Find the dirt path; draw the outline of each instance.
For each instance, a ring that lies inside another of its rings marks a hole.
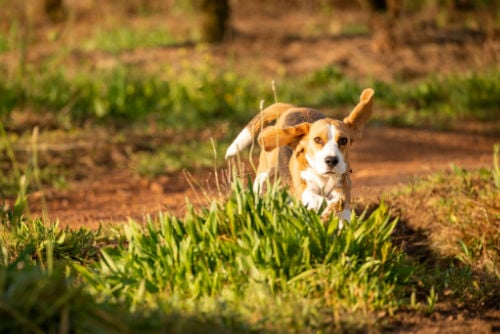
[[[46,189],[45,194],[47,211],[49,219],[58,219],[63,226],[95,228],[101,223],[106,224],[123,222],[130,218],[141,221],[148,215],[155,215],[161,210],[182,216],[185,211],[187,198],[191,203],[198,205],[206,205],[212,196],[217,196],[214,171],[195,171],[189,179],[184,172],[151,180],[135,176],[132,171],[124,169],[114,169],[96,173],[82,180],[71,183],[67,190]],[[416,177],[444,170],[449,170],[452,164],[468,169],[492,165],[492,155],[493,143],[500,143],[500,137],[480,136],[468,133],[440,133],[424,130],[381,128],[369,128],[365,133],[364,140],[353,146],[352,158],[354,194],[355,201],[362,204],[380,197],[382,193],[396,186],[407,183]],[[41,192],[31,196],[30,205],[33,215],[41,215]],[[190,178],[195,186],[191,187],[189,182]]]

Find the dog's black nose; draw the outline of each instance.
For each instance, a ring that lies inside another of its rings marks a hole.
[[[325,159],[325,161],[326,165],[330,167],[334,167],[338,164],[339,160],[338,157],[334,156],[327,156]]]

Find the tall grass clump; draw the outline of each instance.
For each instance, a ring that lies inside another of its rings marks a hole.
[[[79,332],[96,331],[112,332],[115,326],[109,326],[110,316],[105,309],[96,304],[92,298],[84,292],[71,267],[71,263],[76,262],[86,264],[97,259],[97,251],[96,242],[98,233],[82,229],[78,230],[59,229],[57,224],[43,223],[41,219],[27,219],[23,213],[27,205],[25,177],[20,180],[20,190],[17,199],[12,207],[3,204],[0,208],[0,320],[0,332],[41,333],[75,331]]]
[[[2,320],[0,324],[0,331],[4,333],[12,332],[31,333],[66,332],[71,327],[75,329],[83,324],[83,320],[92,320],[88,314],[93,301],[89,297],[83,298],[81,288],[73,288],[72,283],[59,268],[56,273],[49,274],[37,266],[22,264],[19,269],[14,266],[0,266],[0,316]]]
[[[0,316],[0,331],[29,331],[38,333],[60,331],[93,332],[206,332],[321,331],[368,330],[381,325],[377,316],[391,314],[402,309],[431,313],[441,300],[450,300],[459,306],[465,303],[481,306],[498,300],[498,288],[498,189],[493,172],[485,169],[472,173],[458,169],[449,177],[435,176],[426,183],[416,186],[411,194],[400,193],[397,199],[411,201],[418,209],[405,205],[410,212],[432,213],[435,220],[431,226],[420,226],[427,237],[424,244],[432,251],[420,256],[413,248],[422,248],[422,242],[409,240],[408,256],[400,240],[393,243],[393,237],[417,228],[416,222],[392,219],[384,203],[370,213],[355,217],[339,231],[337,218],[332,217],[325,225],[317,213],[305,209],[284,191],[273,189],[261,197],[235,181],[226,199],[199,210],[191,208],[182,219],[164,213],[141,224],[132,221],[113,230],[97,231],[59,229],[56,224],[38,219],[26,219],[18,209],[2,206],[0,213]],[[450,198],[441,194],[456,194]]]
[[[261,198],[237,183],[227,201],[223,203],[215,203],[200,212],[191,209],[183,220],[167,215],[160,215],[157,221],[150,221],[144,226],[131,222],[124,228],[122,245],[102,250],[102,261],[91,269],[80,268],[90,286],[89,291],[98,298],[110,298],[115,302],[138,307],[177,309],[210,313],[224,313],[231,309],[257,329],[277,325],[293,325],[319,327],[329,323],[345,321],[343,314],[367,314],[376,310],[392,311],[398,308],[398,301],[405,292],[403,286],[410,274],[402,253],[393,246],[390,239],[396,221],[390,218],[384,205],[369,216],[355,219],[341,231],[337,230],[338,222],[335,218],[325,227],[318,214],[307,210],[293,201],[285,192],[275,192]]]
[[[29,253],[23,253],[13,258],[7,254],[5,247],[0,247],[2,257],[0,259],[0,320],[0,333],[66,333],[70,332],[83,333],[137,333],[150,330],[154,322],[156,329],[161,328],[159,324],[170,318],[164,315],[158,314],[149,318],[150,314],[132,313],[126,308],[120,305],[97,302],[92,296],[85,292],[83,283],[75,274],[68,262],[58,260],[49,256],[48,261],[51,265],[45,266],[34,263]]]
[[[21,187],[17,198],[12,205],[3,204],[0,208],[0,248],[5,263],[12,263],[16,258],[31,265],[38,265],[45,268],[53,266],[54,261],[76,262],[86,264],[97,259],[98,248],[97,244],[100,238],[100,230],[94,231],[83,229],[60,228],[58,223],[48,223],[42,218],[28,219],[25,215],[27,204],[25,177],[21,177]]]

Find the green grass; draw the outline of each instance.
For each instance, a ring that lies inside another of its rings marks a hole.
[[[77,125],[89,120],[97,122],[104,120],[119,123],[141,122],[146,117],[154,117],[168,127],[179,128],[200,127],[213,120],[225,120],[239,125],[248,121],[258,110],[259,100],[264,99],[267,105],[275,101],[269,83],[263,83],[251,76],[243,77],[229,70],[218,68],[208,60],[200,64],[182,64],[182,69],[167,68],[161,73],[149,74],[124,66],[97,72],[83,72],[70,75],[52,63],[40,68],[28,67],[23,76],[6,76],[0,82],[0,114],[5,121],[14,109],[30,109],[40,113],[54,113],[61,123]],[[424,126],[435,127],[452,126],[456,120],[472,119],[488,121],[497,120],[500,91],[500,71],[495,69],[482,73],[473,73],[441,77],[433,76],[414,83],[394,82],[389,84],[370,79],[362,83],[347,77],[335,67],[327,67],[302,79],[278,78],[277,83],[278,100],[326,109],[339,108],[343,112],[355,104],[362,89],[366,86],[375,87],[378,112],[374,116],[378,121],[407,126]]]
[[[168,68],[160,75],[145,76],[140,72],[131,68],[123,67],[96,73],[80,73],[70,76],[59,70],[49,67],[38,70],[28,70],[23,79],[19,77],[0,83],[1,103],[0,114],[5,120],[14,109],[21,108],[31,109],[38,113],[54,113],[60,118],[60,122],[77,126],[89,120],[99,123],[101,119],[119,124],[143,121],[145,117],[153,115],[165,126],[172,128],[198,128],[213,120],[229,119],[242,121],[242,114],[258,105],[257,93],[246,80],[242,80],[235,73],[209,70],[206,64],[202,68],[190,67],[186,63],[186,72],[179,74],[171,74]]]
[[[156,27],[148,29],[143,28],[139,29],[126,26],[118,26],[111,29],[96,29],[93,36],[83,44],[85,50],[101,50],[111,52],[118,52],[143,48],[167,46],[174,44],[178,42],[166,28]]]
[[[408,191],[398,195],[400,199],[409,201],[419,199],[425,199],[421,201],[417,201],[421,211],[430,212],[434,215],[432,229],[438,233],[434,233],[431,240],[434,248],[442,255],[456,257],[470,265],[487,271],[498,276],[500,273],[495,264],[500,261],[499,254],[500,235],[499,230],[500,217],[498,200],[500,188],[495,183],[494,169],[482,169],[472,173],[456,167],[450,175],[437,174],[412,186]],[[453,194],[453,196],[445,196],[445,194]],[[477,227],[472,230],[471,226]]]
[[[251,308],[252,304],[249,294],[261,294],[271,304],[276,304],[275,295],[298,298],[303,301],[314,300],[327,309],[336,306],[339,312],[350,310],[370,311],[381,308],[391,310],[398,305],[393,301],[396,287],[404,282],[409,273],[401,255],[390,243],[390,235],[395,223],[387,215],[383,207],[366,219],[356,220],[338,235],[335,220],[326,228],[320,221],[319,216],[296,204],[290,205],[291,199],[283,193],[275,193],[261,199],[250,192],[237,186],[229,200],[221,205],[214,204],[200,213],[190,212],[183,220],[165,215],[160,216],[157,222],[149,221],[145,228],[131,222],[124,230],[125,246],[119,250],[115,248],[103,251],[103,259],[96,271],[100,273],[92,278],[93,294],[110,293],[110,298],[133,305],[138,304],[137,295],[142,296],[140,302],[148,301],[155,306],[162,302],[157,293],[162,291],[167,303],[171,298],[192,307],[192,300],[202,300],[208,297],[231,304],[240,303],[243,308]],[[322,298],[327,290],[331,295],[326,301]],[[206,306],[216,307],[218,303]]]
[[[441,129],[446,128],[452,128],[455,122],[462,120],[491,121],[499,120],[498,106],[500,102],[498,95],[500,91],[500,71],[496,69],[481,73],[469,73],[444,76],[431,76],[417,82],[408,83],[396,80],[392,84],[374,80],[365,82],[364,85],[343,75],[336,66],[324,68],[310,75],[307,81],[308,95],[312,105],[325,108],[346,106],[353,105],[364,86],[372,86],[375,90],[376,107],[374,118],[379,121],[393,125],[417,127],[425,127]]]
[[[237,183],[228,200],[223,203],[215,203],[200,212],[190,211],[183,220],[164,214],[142,226],[132,221],[109,238],[98,259],[94,257],[99,232],[60,230],[55,226],[45,226],[39,220],[27,221],[20,219],[10,224],[4,220],[0,236],[4,262],[0,272],[5,276],[0,314],[13,320],[2,324],[11,330],[25,326],[42,329],[63,326],[64,311],[77,329],[89,311],[82,300],[92,299],[91,310],[99,315],[104,304],[115,308],[122,304],[133,316],[147,313],[164,315],[149,325],[158,331],[169,314],[176,313],[192,315],[197,314],[235,330],[243,326],[253,331],[277,330],[283,328],[308,329],[348,328],[372,326],[374,319],[370,314],[378,310],[392,312],[398,308],[406,290],[404,286],[412,270],[390,240],[396,221],[389,217],[384,205],[367,217],[354,220],[348,227],[338,233],[336,219],[325,227],[317,214],[295,203],[282,191],[260,198]],[[24,289],[35,281],[39,282],[26,303],[20,303]],[[47,294],[55,294],[50,299],[54,305],[45,312],[44,308],[45,298],[36,299]],[[29,318],[19,318],[16,314],[25,314],[28,310],[37,316]],[[11,280],[9,275],[25,277],[25,280]],[[103,326],[102,319],[98,318],[96,328]],[[57,284],[61,279],[67,280],[67,284]],[[358,323],[363,316],[370,319]]]
[[[234,182],[227,199],[197,210],[192,209],[182,218],[163,213],[142,223],[131,221],[119,227],[95,231],[60,229],[57,225],[23,217],[22,209],[26,204],[26,196],[21,191],[16,206],[0,208],[0,318],[9,320],[0,322],[0,330],[42,332],[66,329],[110,333],[125,331],[233,332],[240,333],[270,331],[329,331],[379,329],[401,310],[432,314],[439,303],[451,303],[459,307],[488,305],[499,297],[498,248],[498,188],[494,183],[495,167],[472,172],[457,169],[448,175],[437,175],[400,192],[391,209],[382,203],[374,210],[359,217],[339,231],[336,218],[324,225],[317,213],[305,209],[282,191],[274,190],[261,198],[238,182]],[[408,212],[435,212],[435,223],[427,226],[425,217],[407,219]],[[420,231],[424,239],[414,239],[416,231]],[[418,210],[408,204],[419,202]],[[454,192],[453,198],[440,196]],[[401,219],[393,217],[399,211]]]
[[[58,164],[44,161],[43,166],[39,160],[38,143],[38,129],[36,128],[30,136],[19,136],[5,131],[4,126],[0,120],[0,152],[4,155],[0,160],[0,198],[15,196],[24,186],[20,184],[20,180],[26,180],[22,182],[26,185],[26,193],[40,188],[42,184],[50,184],[56,187],[61,188],[66,185],[66,175],[69,174],[66,169]],[[23,146],[24,150],[16,150],[19,146]]]
[[[20,37],[20,30],[18,22],[13,22],[9,23],[9,28],[4,34],[0,33],[0,53],[7,51],[13,50],[19,47],[18,43],[20,43],[18,41]]]

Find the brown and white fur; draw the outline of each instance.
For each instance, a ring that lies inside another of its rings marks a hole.
[[[227,150],[226,159],[235,155],[251,144],[259,132],[258,142],[262,149],[253,190],[261,191],[267,180],[272,180],[278,176],[283,185],[289,186],[293,195],[309,209],[318,210],[326,203],[323,216],[335,211],[341,220],[349,221],[351,214],[350,204],[351,198],[351,190],[349,149],[353,142],[361,139],[364,127],[372,113],[374,91],[366,88],[361,94],[359,103],[343,121],[331,119],[315,109],[296,107],[289,104],[277,103],[270,106],[254,117],[240,133]]]

